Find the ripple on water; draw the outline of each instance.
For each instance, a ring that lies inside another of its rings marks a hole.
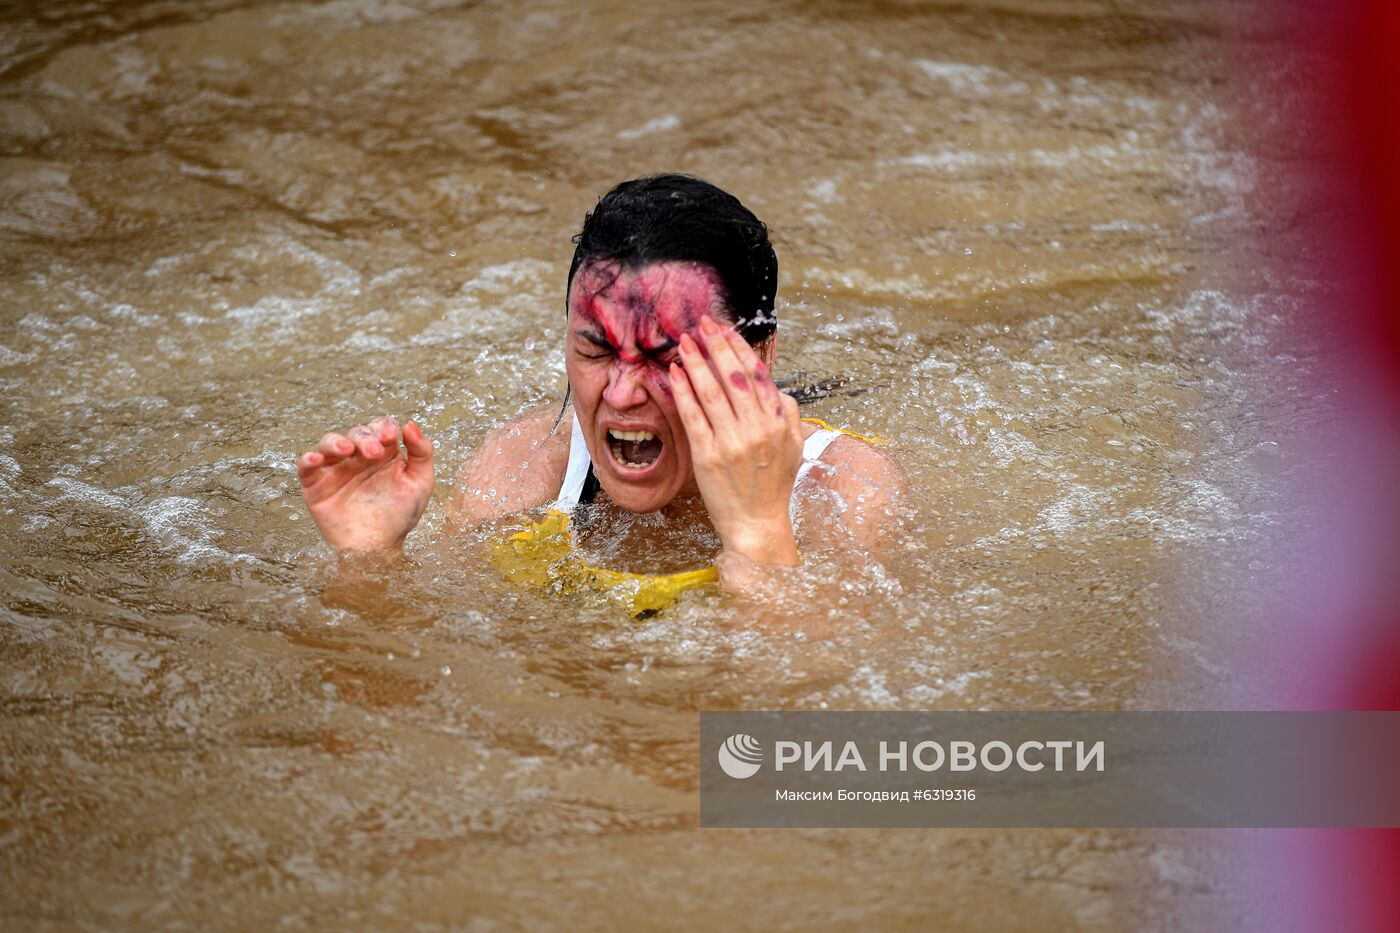
[[[85,516],[97,516],[113,525],[140,527],[149,540],[168,555],[185,564],[256,562],[260,559],[253,554],[231,553],[212,543],[218,535],[215,512],[201,500],[179,496],[172,496],[147,499],[134,489],[111,491],[68,477],[54,477],[45,486],[59,491],[53,502],[61,505],[60,521],[72,527],[72,523],[83,524]]]

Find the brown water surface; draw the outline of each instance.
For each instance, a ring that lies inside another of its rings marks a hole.
[[[0,754],[0,922],[15,928],[348,926],[612,929],[641,923],[700,928],[1110,929],[1195,926],[1239,896],[1241,870],[1215,836],[1111,831],[698,831],[697,709],[1099,709],[1213,705],[1231,662],[1209,633],[1249,601],[1237,584],[1278,522],[1266,481],[1289,464],[1289,448],[1264,415],[1281,299],[1257,277],[1240,276],[1258,162],[1231,133],[1231,50],[1268,48],[1244,5],[1191,2],[980,0],[971,3],[441,2],[94,1],[6,6],[0,14]],[[771,226],[782,264],[780,372],[851,377],[868,392],[817,402],[809,413],[886,439],[911,476],[908,532],[864,560],[814,554],[786,623],[713,593],[693,593],[663,616],[635,625],[611,608],[511,587],[480,558],[484,537],[452,542],[441,530],[448,482],[486,429],[562,397],[561,300],[573,233],[595,198],[618,180],[661,169],[694,172],[735,192]],[[401,569],[342,579],[300,503],[292,460],[323,433],[383,412],[419,419],[441,450],[439,491]]]

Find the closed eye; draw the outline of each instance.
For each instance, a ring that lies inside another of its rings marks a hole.
[[[579,350],[578,355],[586,359],[601,359],[613,354],[614,349],[601,335],[588,331],[579,330],[574,333],[600,352],[590,354]]]
[[[645,351],[646,356],[661,365],[665,366],[676,359],[674,351],[678,344],[676,340],[667,340]]]

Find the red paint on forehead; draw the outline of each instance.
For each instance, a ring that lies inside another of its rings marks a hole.
[[[707,313],[721,313],[722,291],[716,274],[710,268],[694,263],[669,262],[651,265],[638,270],[619,269],[615,264],[597,263],[586,267],[576,275],[571,306],[575,315],[599,327],[621,358],[633,362],[644,362],[642,355],[679,339],[682,333],[696,333],[701,318]]]

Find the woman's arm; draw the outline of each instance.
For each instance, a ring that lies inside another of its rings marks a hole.
[[[468,459],[459,472],[458,482],[446,509],[449,527],[459,530],[469,529],[511,513],[535,508],[552,500],[558,493],[568,459],[568,432],[552,431],[558,418],[552,414],[537,414],[518,419],[490,432],[479,450]]]
[[[899,508],[905,497],[904,473],[887,453],[860,439],[844,436],[830,445],[799,491],[802,501],[802,518],[798,543],[805,554],[824,553],[819,560],[838,559],[842,567],[854,573],[880,560],[886,545],[897,539],[903,516]],[[824,591],[825,581],[811,578],[804,570],[756,562],[734,553],[721,553],[716,562],[726,587],[731,592],[761,595],[769,602],[797,596],[796,606]],[[757,617],[762,626],[784,631],[793,626],[790,610]]]

